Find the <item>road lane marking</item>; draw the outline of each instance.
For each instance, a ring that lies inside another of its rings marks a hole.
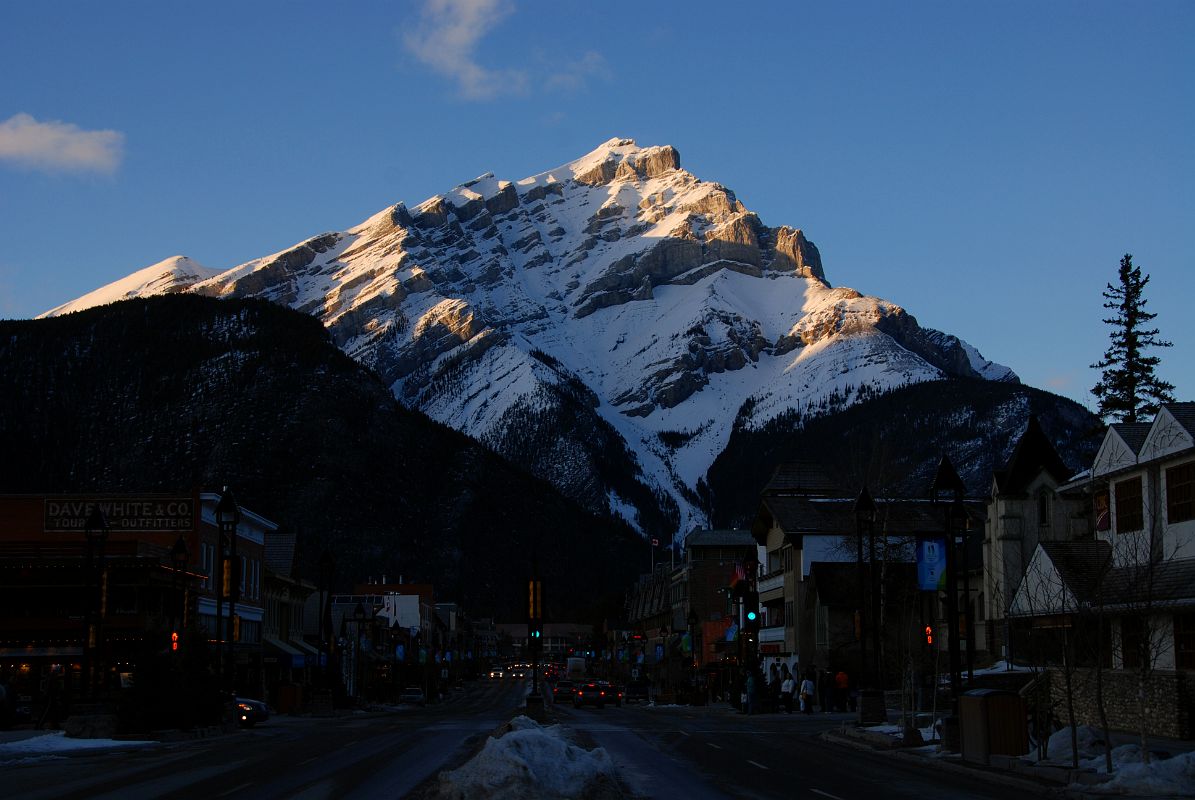
[[[768,767],[752,760],[749,760],[746,762],[756,767],[764,770],[768,770]]]
[[[690,734],[682,730],[679,730],[678,732],[683,735],[689,738]]]
[[[715,749],[719,749],[719,750],[723,749],[722,747],[718,745],[713,743],[707,742],[707,745]]]
[[[810,791],[819,795],[829,798],[833,800],[842,800],[842,798],[832,794],[814,788],[810,788]]]
[[[308,764],[325,757],[321,755],[317,755],[303,761],[299,764],[300,766]]]

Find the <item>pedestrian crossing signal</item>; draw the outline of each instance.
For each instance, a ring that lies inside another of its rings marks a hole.
[[[179,634],[176,630],[171,633],[171,650],[176,652],[179,648]]]
[[[933,644],[933,637],[932,626],[928,625],[924,629],[926,644],[928,646]]]

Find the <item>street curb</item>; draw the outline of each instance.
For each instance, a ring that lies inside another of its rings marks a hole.
[[[954,773],[973,777],[979,775],[1014,788],[1032,789],[1039,792],[1043,789],[1053,789],[1068,793],[1062,796],[1081,798],[1085,796],[1081,793],[1069,793],[1065,784],[1026,774],[1011,774],[1003,770],[982,765],[959,762],[942,758],[933,758],[901,748],[899,742],[884,734],[877,734],[857,729],[846,728],[842,731],[825,731],[818,736],[824,741],[872,751],[911,763],[915,763]],[[878,736],[889,740],[888,744],[881,746],[872,746]]]

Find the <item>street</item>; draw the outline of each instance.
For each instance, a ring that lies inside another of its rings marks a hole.
[[[610,753],[627,785],[637,796],[705,798],[935,798],[1008,798],[1034,796],[1022,786],[1013,787],[992,781],[986,774],[967,775],[941,770],[927,759],[911,761],[822,741],[817,735],[854,718],[849,714],[768,714],[747,717],[723,707],[609,707],[600,710],[559,705],[556,714],[562,723],[587,735]]]
[[[273,717],[257,728],[218,737],[164,745],[145,750],[9,763],[4,766],[5,796],[17,798],[215,798],[241,796],[260,798],[400,798],[409,794],[426,779],[467,759],[489,734],[514,714],[528,687],[518,680],[476,683],[436,705],[389,713],[330,718]],[[636,797],[739,798],[1007,798],[1033,796],[1032,791],[991,781],[985,773],[970,775],[940,769],[928,759],[908,760],[822,741],[817,734],[841,726],[849,714],[740,716],[726,707],[638,706],[574,709],[571,704],[549,705],[549,713],[585,746],[600,745],[610,754],[628,790]]]

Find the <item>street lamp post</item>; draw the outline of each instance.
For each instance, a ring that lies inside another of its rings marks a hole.
[[[360,701],[364,699],[364,671],[362,667],[362,627],[369,619],[362,603],[358,602],[351,618],[356,625],[356,637],[354,651],[353,674],[354,693]]]
[[[886,721],[881,662],[879,592],[877,588],[877,568],[874,537],[874,526],[877,510],[868,488],[864,485],[856,501],[857,554],[859,595],[859,633],[861,661],[861,675],[858,708],[860,723],[874,723]],[[867,637],[870,632],[872,640],[873,664],[869,666],[867,655]],[[863,560],[863,540],[866,535],[868,539],[869,564],[865,567]]]
[[[867,568],[864,561],[864,537],[870,534],[876,512],[876,507],[868,489],[864,486],[856,500],[855,507],[856,523],[857,585],[858,589],[857,608],[858,619],[857,634],[860,646],[860,686],[867,686],[871,680],[867,650],[867,573]],[[874,546],[870,552],[874,560]],[[870,568],[874,572],[874,562]],[[874,618],[871,625],[875,625]]]
[[[331,584],[334,567],[334,561],[329,551],[325,549],[321,555],[318,564],[318,577],[320,589],[319,626],[319,642],[322,672],[326,689],[331,687],[331,679],[330,666],[331,657],[329,643],[331,637],[330,624],[330,615],[328,605],[330,600]]]
[[[236,599],[239,587],[239,579],[237,567],[237,525],[241,516],[232,492],[225,486],[215,509],[220,539],[220,576],[217,582],[217,615],[216,619],[218,650],[220,631],[221,600],[227,584],[228,590],[228,614],[224,632],[227,643],[227,657],[223,666],[226,673],[224,677],[228,691],[235,691],[234,639],[232,632]]]
[[[948,649],[950,676],[952,719],[943,727],[943,742],[947,749],[957,750],[958,726],[958,701],[961,682],[960,671],[959,631],[958,590],[954,533],[952,529],[952,518],[966,514],[963,500],[965,486],[947,456],[943,455],[931,488],[931,503],[943,508],[945,544],[946,612],[948,632]]]
[[[87,548],[87,599],[84,648],[83,689],[84,697],[94,696],[99,676],[103,674],[100,647],[105,602],[104,581],[104,550],[110,527],[97,504],[87,518],[84,526]]]
[[[173,638],[178,632],[178,627],[186,627],[186,590],[183,574],[189,562],[189,552],[184,536],[180,533],[172,547],[170,555],[176,594],[178,617],[172,612],[171,634],[172,638],[172,651],[176,649],[177,641]]]

